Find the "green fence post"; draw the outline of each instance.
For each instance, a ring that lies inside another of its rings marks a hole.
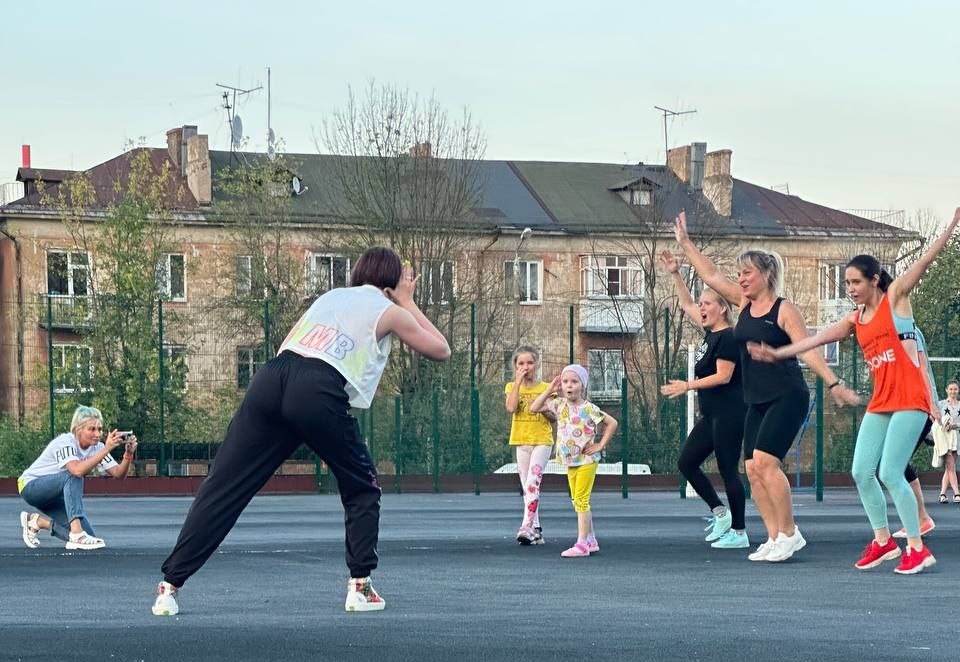
[[[53,347],[52,298],[50,294],[47,294],[47,333],[48,365],[48,377],[49,399],[50,413],[49,411],[50,434],[49,438],[52,439],[56,437],[55,426],[55,403],[54,372]]]
[[[816,437],[815,460],[815,473],[816,499],[818,502],[823,501],[823,455],[824,451],[823,412],[823,401],[824,393],[823,380],[818,376],[816,380],[816,412],[817,420]]]
[[[480,444],[480,405],[479,390],[475,388],[471,388],[471,431],[475,495],[480,495],[480,477],[482,456]]]
[[[621,463],[622,467],[621,476],[621,480],[622,498],[628,498],[628,470],[629,456],[628,452],[629,442],[629,405],[627,397],[627,378],[623,377],[621,381],[621,419],[620,423],[621,429]]]
[[[574,332],[574,305],[569,305],[569,344],[568,363],[571,364],[575,363],[574,342],[575,335]]]
[[[263,348],[264,353],[263,358],[263,363],[267,362],[272,354],[271,350],[270,333],[270,322],[269,299],[264,299],[263,320],[264,343]]]
[[[433,451],[432,464],[433,486],[435,493],[439,493],[440,489],[439,482],[440,460],[439,425],[439,393],[435,387],[432,391],[431,431]]]
[[[395,493],[401,493],[401,461],[402,427],[402,402],[400,396],[395,396],[395,405],[394,409],[395,417],[394,442],[395,485]]]
[[[165,368],[163,339],[164,335],[163,324],[163,300],[158,298],[158,345],[159,367],[159,431],[160,457],[158,463],[158,476],[168,476],[166,460],[165,417],[164,407],[165,399]]]

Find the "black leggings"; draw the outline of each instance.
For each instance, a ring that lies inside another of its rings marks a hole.
[[[302,443],[306,443],[329,467],[336,478],[345,512],[346,559],[352,578],[367,577],[376,566],[381,491],[369,453],[360,436],[356,419],[350,414],[344,379],[333,367],[318,359],[305,358],[291,352],[284,352],[257,371],[217,453],[209,474],[200,487],[187,515],[174,549],[161,566],[165,581],[179,587],[206,562],[232,528],[244,508],[280,466]]]
[[[738,530],[745,529],[745,490],[738,471],[742,445],[745,408],[739,407],[732,411],[704,417],[697,422],[688,437],[678,461],[678,469],[711,509],[721,506],[721,502],[711,482],[703,472],[701,466],[711,453],[715,454],[719,471],[723,480],[732,518],[732,528]]]
[[[932,420],[928,418],[926,423],[920,435],[915,448],[914,453],[923,445],[925,439],[929,433],[932,427]],[[905,477],[908,483],[912,482],[918,478],[918,476],[911,464],[908,464],[905,471]]]

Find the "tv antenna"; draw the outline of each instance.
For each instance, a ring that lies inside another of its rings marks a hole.
[[[696,110],[676,111],[668,109],[658,106],[654,106],[655,109],[663,113],[663,126],[665,151],[664,154],[664,163],[667,164],[668,144],[668,118],[671,118],[683,115],[696,113]]]
[[[245,89],[218,83],[215,85],[225,90],[222,95],[223,103],[223,107],[227,113],[228,125],[230,129],[231,141],[230,150],[232,158],[235,151],[241,147],[243,139],[243,126],[241,118],[236,112],[237,97],[239,93],[241,97],[263,88],[260,86],[253,88]]]
[[[276,153],[275,140],[276,142],[275,134],[272,128],[271,119],[271,71],[270,67],[267,67],[267,155],[270,160],[275,159]]]

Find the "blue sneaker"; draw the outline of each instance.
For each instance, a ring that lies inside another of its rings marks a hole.
[[[719,539],[731,529],[732,523],[732,514],[728,508],[724,516],[716,517],[710,531],[704,540],[707,542],[712,542]]]
[[[726,549],[736,549],[749,547],[750,543],[746,532],[738,532],[732,529],[730,529],[718,539],[711,544],[711,548]]]

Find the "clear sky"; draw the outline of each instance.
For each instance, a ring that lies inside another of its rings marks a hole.
[[[932,208],[944,221],[960,201],[960,3],[949,1],[756,1],[617,2],[595,1],[375,2],[370,0],[285,2],[53,0],[42,4],[6,3],[0,11],[0,60],[3,64],[0,110],[0,182],[14,180],[22,143],[32,144],[34,167],[85,169],[120,153],[127,141],[143,138],[151,145],[163,146],[166,129],[192,122],[210,136],[211,148],[228,149],[229,133],[216,82],[248,87],[266,83],[266,67],[272,67],[273,127],[289,152],[317,152],[313,136],[325,117],[345,102],[348,85],[361,89],[372,79],[436,97],[454,113],[466,106],[488,134],[488,159],[663,163],[662,119],[653,106],[699,111],[670,123],[670,146],[704,140],[710,149],[733,149],[733,176],[765,186],[789,185],[790,193],[837,208]],[[238,103],[251,149],[265,149],[267,95],[261,90]]]

